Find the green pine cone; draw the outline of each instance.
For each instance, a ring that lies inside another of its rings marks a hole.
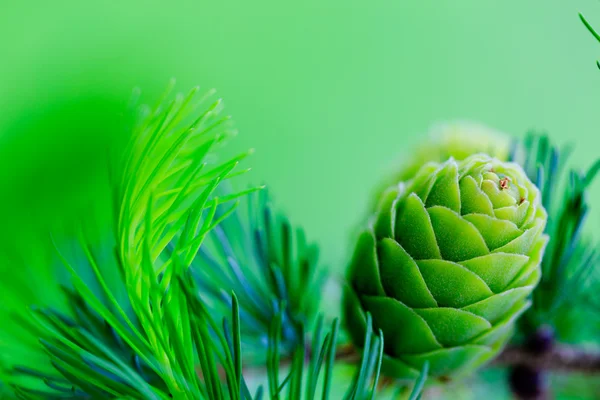
[[[389,189],[385,192],[368,229],[360,235],[349,270],[349,280],[344,303],[346,322],[356,344],[361,347],[366,325],[365,311],[371,314],[375,328],[383,332],[385,343],[384,374],[397,378],[415,378],[426,360],[430,361],[430,376],[446,377],[467,373],[495,356],[510,337],[515,320],[529,307],[528,297],[540,279],[540,262],[548,239],[543,233],[547,215],[541,204],[539,191],[529,180],[520,166],[478,154],[457,162],[453,158],[442,164],[430,163],[423,166],[412,179]]]

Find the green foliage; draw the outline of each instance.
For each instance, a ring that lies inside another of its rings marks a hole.
[[[31,314],[32,329],[37,329],[52,364],[73,386],[93,396],[132,396],[135,392],[148,398],[199,397],[206,389],[201,386],[195,367],[197,358],[201,358],[201,346],[197,357],[190,350],[201,331],[189,311],[190,307],[182,281],[194,255],[206,235],[221,219],[215,217],[217,208],[243,194],[238,193],[222,198],[211,196],[220,181],[230,178],[239,158],[211,167],[205,160],[211,148],[229,134],[223,123],[228,119],[219,116],[219,102],[215,102],[190,121],[190,116],[198,106],[195,89],[186,97],[178,96],[168,103],[162,101],[153,109],[141,109],[142,113],[134,125],[130,143],[124,153],[116,155],[112,177],[115,211],[115,250],[113,262],[100,262],[81,233],[79,241],[97,290],[93,291],[90,280],[81,273],[82,265],[74,265],[59,252],[60,258],[71,275],[73,291],[67,290],[67,301],[85,305],[90,309],[75,308],[72,313],[73,322],[53,309]],[[109,331],[134,353],[135,363],[148,370],[156,385],[145,380],[97,336],[95,326],[104,320]],[[106,278],[120,276],[124,287],[119,296]],[[175,250],[167,256],[163,249],[171,242],[175,242]],[[28,386],[18,386],[17,393],[21,394],[29,392]],[[27,371],[18,367],[16,371]]]
[[[329,399],[332,391],[332,379],[336,353],[337,337],[339,326],[338,319],[334,320],[330,331],[322,337],[322,323],[318,322],[311,339],[312,347],[298,346],[291,357],[291,367],[285,378],[280,383],[278,371],[279,358],[280,354],[278,346],[281,333],[281,315],[274,320],[270,334],[269,349],[267,368],[270,399],[280,399],[287,386],[287,394],[282,398],[291,399]],[[346,392],[344,399],[351,400],[373,399],[377,389],[382,359],[382,336],[376,337],[370,330],[366,332],[364,340],[370,344],[365,347],[359,366]],[[317,390],[321,370],[325,370],[321,388]],[[305,369],[305,362],[308,353],[308,362]]]
[[[597,41],[600,42],[600,34],[596,32],[596,31],[591,25],[585,18],[582,14],[578,14],[583,24]],[[597,61],[596,64],[599,69],[600,69],[600,61]]]
[[[284,354],[288,354],[304,342],[304,331],[311,328],[319,309],[319,301],[325,278],[324,270],[317,268],[318,250],[315,244],[308,243],[302,229],[293,227],[283,215],[276,215],[265,190],[255,195],[249,196],[247,212],[238,211],[214,228],[192,265],[192,270],[207,301],[214,305],[214,312],[222,313],[232,306],[226,291],[234,289],[240,300],[243,335],[246,352],[253,352],[251,362],[263,363],[267,343],[266,335],[274,318],[281,313],[281,336],[280,351]]]
[[[356,343],[361,345],[362,332],[369,324],[361,314],[369,311],[377,328],[381,329],[386,338],[384,373],[401,378],[414,378],[428,359],[432,376],[447,376],[470,371],[496,355],[511,335],[516,318],[529,307],[528,297],[540,279],[540,262],[548,238],[542,234],[546,221],[546,213],[541,204],[540,194],[518,165],[499,161],[484,155],[474,155],[460,162],[451,159],[443,164],[426,163],[412,179],[392,187],[382,196],[378,210],[369,226],[359,238],[349,270],[350,286],[346,298],[347,321]]]
[[[113,236],[98,243],[88,237],[85,225],[68,246],[58,240],[55,244],[60,265],[45,283],[61,293],[62,304],[35,304],[24,313],[15,308],[12,342],[0,339],[4,383],[0,383],[0,397],[29,399],[102,398],[143,399],[280,399],[327,399],[342,396],[334,377],[338,359],[339,319],[327,323],[318,315],[325,276],[317,263],[317,247],[307,242],[303,231],[275,212],[265,191],[248,196],[248,211],[239,211],[238,200],[258,189],[235,192],[223,183],[243,172],[235,169],[247,153],[218,164],[211,158],[215,148],[233,133],[218,101],[202,107],[196,90],[168,101],[169,91],[154,108],[137,107],[138,118],[122,120],[123,136],[131,139],[125,150],[112,153]],[[506,146],[490,147],[498,137],[480,138],[466,146],[462,137],[452,135],[443,147],[432,146],[405,172],[415,180],[385,193],[373,225],[359,238],[344,306],[355,342],[363,348],[354,375],[346,387],[344,399],[374,399],[382,383],[382,371],[397,377],[417,379],[409,400],[419,399],[430,370],[435,377],[468,371],[493,356],[510,336],[514,320],[529,304],[526,298],[540,278],[538,265],[544,249],[543,208],[538,206],[537,192],[517,169],[498,162],[490,171],[479,168],[495,161],[478,159],[422,166],[432,154],[441,161],[451,155],[460,160],[481,149],[504,160]],[[582,233],[589,206],[585,196],[600,167],[600,160],[587,171],[563,174],[567,151],[559,152],[545,136],[531,134],[513,149],[510,158],[520,163],[541,193],[541,203],[550,212],[545,232],[551,238],[541,264],[542,278],[526,320],[530,329],[557,318],[556,311],[577,300],[595,301],[588,296],[593,266],[600,261],[597,249]],[[247,371],[259,368],[262,379],[253,383]],[[594,29],[581,17],[586,27],[600,41]]]
[[[600,169],[600,160],[596,161],[586,172],[571,170],[565,173],[566,163],[572,148],[566,148],[561,151],[551,143],[546,135],[530,133],[525,138],[522,143],[516,142],[511,153],[511,159],[521,164],[529,177],[540,189],[542,202],[548,213],[548,221],[545,231],[550,239],[541,264],[542,276],[538,289],[534,292],[533,306],[524,320],[526,330],[531,332],[542,324],[551,324],[555,322],[556,313],[566,302],[581,301],[581,296],[588,287],[595,266],[600,260],[597,245],[590,242],[583,233],[586,219],[590,208],[587,199],[587,190]]]
[[[196,88],[187,96],[177,96],[172,101],[161,100],[155,108],[137,107],[139,115],[130,126],[124,121],[131,139],[124,152],[113,153],[111,176],[114,211],[113,237],[97,242],[89,239],[84,226],[69,247],[55,242],[56,253],[61,265],[56,268],[55,281],[46,284],[60,286],[64,302],[59,306],[34,305],[24,314],[15,311],[14,319],[20,328],[11,341],[37,357],[2,365],[8,392],[2,396],[26,399],[100,398],[145,399],[262,399],[266,392],[260,383],[252,395],[244,369],[260,365],[271,398],[307,399],[331,397],[334,390],[334,371],[339,330],[338,319],[326,330],[322,318],[317,318],[319,292],[325,277],[316,270],[316,246],[307,244],[301,229],[294,230],[283,216],[275,217],[265,193],[251,196],[247,216],[236,210],[237,199],[257,189],[236,192],[218,187],[239,173],[234,169],[245,154],[219,164],[210,161],[213,148],[232,134],[226,118],[221,116],[219,100],[200,110]],[[377,389],[383,353],[383,336],[365,331],[365,350],[345,398],[349,399],[373,399]],[[38,343],[25,343],[19,332],[34,336]],[[8,351],[11,343],[2,343],[2,351]]]

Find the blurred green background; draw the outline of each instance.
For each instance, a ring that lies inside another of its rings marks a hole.
[[[600,49],[578,20],[578,10],[600,25],[600,4],[593,0],[562,1],[554,0],[487,2],[463,0],[357,2],[337,1],[291,3],[274,1],[224,2],[3,2],[0,11],[0,119],[2,154],[2,201],[10,204],[10,216],[19,215],[19,205],[30,216],[37,203],[48,204],[47,191],[71,178],[93,183],[84,166],[92,166],[112,122],[69,110],[82,102],[117,109],[128,100],[132,87],[140,87],[150,100],[162,90],[172,76],[178,79],[178,90],[187,91],[192,85],[217,89],[241,133],[226,150],[233,153],[253,146],[257,152],[246,165],[254,167],[245,180],[269,185],[278,203],[322,245],[324,262],[339,269],[346,259],[345,250],[352,228],[361,217],[378,176],[421,140],[433,122],[461,119],[475,120],[517,136],[532,128],[546,130],[561,143],[569,141],[577,145],[574,158],[580,167],[588,167],[598,154],[600,75],[593,63]],[[58,108],[72,117],[50,124],[46,121]],[[63,161],[66,169],[46,172],[53,158]],[[589,225],[599,226],[600,213],[594,213]],[[593,197],[599,199],[600,188],[594,188]]]

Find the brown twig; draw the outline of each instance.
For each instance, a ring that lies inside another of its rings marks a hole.
[[[534,369],[567,372],[596,373],[600,374],[600,352],[595,352],[586,350],[576,347],[556,344],[549,350],[540,354],[535,354],[520,346],[507,346],[489,366],[509,366],[524,365]],[[335,359],[345,362],[358,362],[360,356],[356,349],[350,345],[344,345],[339,348]]]
[[[541,354],[534,354],[521,347],[515,346],[510,346],[505,349],[500,354],[492,363],[492,365],[501,366],[506,366],[523,365],[540,370],[546,370],[566,372],[600,373],[600,353],[587,351],[576,347],[557,344],[550,350]]]

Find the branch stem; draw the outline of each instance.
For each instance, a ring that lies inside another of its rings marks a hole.
[[[591,374],[600,374],[600,352],[595,352],[571,346],[557,344],[550,350],[541,354],[535,354],[520,346],[507,346],[490,365],[506,367],[522,365],[535,369],[542,370],[566,372],[575,372]],[[343,362],[357,362],[360,358],[359,354],[353,346],[347,345],[341,347],[336,356],[336,359]]]
[[[600,373],[600,353],[588,351],[575,347],[563,345],[555,345],[552,349],[541,354],[534,354],[521,347],[515,346],[509,346],[503,350],[497,358],[492,363],[492,365],[499,366],[508,366],[523,365],[534,369],[567,372],[594,373]]]
[[[518,346],[508,346],[488,365],[494,367],[512,367],[520,365],[526,366],[534,369],[567,373],[600,374],[600,352],[594,352],[571,346],[557,344],[551,350],[541,354],[534,354],[522,347]],[[340,346],[336,354],[336,361],[347,363],[360,363],[360,351],[353,346],[348,344]],[[247,366],[244,371],[257,370],[261,369],[251,366]],[[281,359],[282,365],[288,365],[290,361],[289,359]]]

